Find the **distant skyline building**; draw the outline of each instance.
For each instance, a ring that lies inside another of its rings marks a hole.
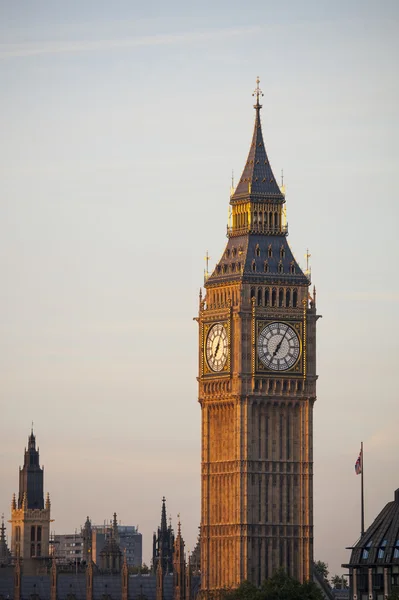
[[[281,568],[302,582],[311,579],[313,555],[313,406],[316,399],[316,293],[309,295],[310,271],[301,271],[288,243],[284,187],[278,184],[271,168],[264,143],[260,115],[262,94],[258,78],[255,93],[255,122],[249,154],[241,176],[231,194],[226,247],[213,272],[205,274],[205,298],[200,293],[199,312],[199,400],[202,411],[201,587],[204,594],[215,593],[226,587],[236,587],[245,579],[258,586],[277,569]]]

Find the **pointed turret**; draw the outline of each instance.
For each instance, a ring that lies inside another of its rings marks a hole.
[[[255,112],[255,121],[252,141],[247,160],[238,184],[231,198],[232,202],[248,198],[256,201],[260,200],[284,202],[284,196],[279,187],[273,174],[267,154],[263,138],[260,114],[261,107],[260,98],[263,94],[259,87],[260,80],[257,78],[257,86],[253,95],[256,96],[256,102],[254,106]]]
[[[166,500],[164,496],[162,499],[161,519],[161,532],[166,532],[167,530],[167,526],[166,507]]]
[[[11,560],[11,553],[7,545],[6,535],[5,531],[4,514],[2,514],[2,518],[0,532],[0,566],[4,566],[10,564]]]
[[[186,571],[184,551],[184,542],[181,533],[181,524],[179,518],[178,525],[178,532],[174,544],[173,572],[174,578],[174,600],[185,600],[186,596]]]
[[[28,446],[25,450],[24,463],[19,475],[19,486],[18,507],[22,508],[23,497],[26,492],[27,498],[28,509],[44,509],[43,480],[43,470],[40,466],[39,461],[39,452],[36,448],[36,439],[34,434],[32,425],[31,433],[28,439]]]
[[[17,506],[16,501],[16,496],[14,492],[13,494],[11,506],[11,511],[16,510]]]
[[[153,541],[153,555],[152,564],[153,572],[156,573],[159,560],[162,560],[162,566],[164,574],[171,573],[173,570],[173,556],[174,534],[171,523],[168,528],[166,512],[166,500],[164,496],[162,499],[161,518],[161,522],[156,534],[154,534]]]

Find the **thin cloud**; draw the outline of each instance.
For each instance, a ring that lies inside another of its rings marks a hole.
[[[103,50],[108,50],[149,46],[163,46],[177,44],[186,44],[209,41],[219,39],[252,34],[259,31],[260,27],[248,27],[244,28],[238,28],[207,31],[145,36],[128,39],[118,40],[109,40],[66,42],[54,42],[35,44],[11,44],[0,46],[0,59],[46,55],[76,53]]]

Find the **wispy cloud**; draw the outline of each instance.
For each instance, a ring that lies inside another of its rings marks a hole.
[[[118,39],[87,41],[76,41],[10,44],[4,44],[0,45],[0,59],[45,55],[90,52],[101,50],[109,50],[140,47],[147,46],[160,46],[206,42],[219,39],[245,35],[250,35],[259,31],[260,27],[244,27],[242,28],[235,28],[204,31],[194,31],[181,33],[167,34],[163,34],[135,37],[127,39]]]

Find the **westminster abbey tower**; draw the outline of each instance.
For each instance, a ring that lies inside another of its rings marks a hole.
[[[205,283],[206,297],[200,298],[199,321],[199,400],[202,411],[201,588],[205,594],[229,587],[235,587],[247,579],[258,586],[279,567],[302,582],[310,578],[313,555],[312,411],[316,395],[316,296],[309,294],[310,279],[300,269],[287,242],[287,227],[285,219],[285,196],[275,180],[264,145],[260,116],[262,94],[257,80],[255,122],[251,147],[241,178],[231,196],[231,221],[228,228],[228,241],[222,257]]]

